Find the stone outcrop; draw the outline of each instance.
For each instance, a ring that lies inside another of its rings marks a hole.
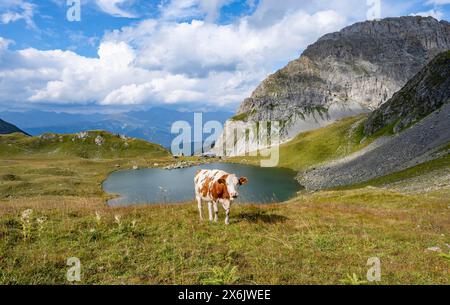
[[[371,114],[365,124],[365,135],[371,135],[384,128],[392,128],[395,133],[411,125],[438,109],[444,104],[450,102],[450,51],[439,54],[435,59],[406,84],[407,85],[398,92],[387,102]]]

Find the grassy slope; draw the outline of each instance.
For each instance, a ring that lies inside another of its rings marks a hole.
[[[366,115],[358,115],[360,116],[351,117],[340,120],[323,128],[307,132],[302,133],[289,142],[285,143],[280,146],[280,159],[279,166],[296,170],[303,170],[316,165],[339,158],[346,156],[362,148],[370,143],[374,138],[387,133],[384,131],[365,141],[361,144],[363,137],[363,121]],[[229,158],[233,162],[245,162],[255,164],[259,163],[260,157],[247,157],[241,158]]]
[[[123,139],[116,135],[100,131],[89,131],[87,139],[80,139],[73,135],[69,134],[65,135],[49,134],[49,137],[27,137],[21,134],[17,133],[9,135],[0,136],[0,156],[7,157],[18,155],[27,156],[43,155],[54,156],[70,156],[88,159],[102,159],[127,157],[128,158],[140,156],[161,157],[170,155],[167,151],[159,145],[137,139]],[[103,145],[95,145],[95,139],[99,136],[104,139]]]
[[[90,132],[90,137],[83,141],[79,139],[72,141],[75,135],[64,135],[51,139],[42,139],[35,137],[26,137],[20,134],[0,136],[0,199],[21,196],[29,197],[47,195],[86,196],[105,196],[101,189],[100,184],[111,171],[123,168],[131,168],[136,165],[142,167],[153,167],[155,163],[163,164],[171,162],[168,152],[158,145],[140,140],[132,139],[124,140],[114,135],[104,132]],[[101,146],[95,145],[94,140],[99,134],[106,140]]]

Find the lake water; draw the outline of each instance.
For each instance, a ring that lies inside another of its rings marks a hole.
[[[220,169],[230,173],[234,173],[239,177],[243,176],[249,178],[249,183],[241,187],[239,191],[240,195],[236,202],[245,203],[258,203],[262,204],[285,201],[291,198],[300,190],[300,186],[295,179],[296,172],[287,169],[273,168],[264,168],[246,165],[225,163],[215,163],[180,169],[169,170],[159,169],[149,169],[118,171],[111,174],[103,185],[103,189],[108,193],[121,196],[107,202],[113,206],[160,203],[178,203],[192,201],[195,199],[194,190],[194,184],[193,180],[196,172],[200,169]]]

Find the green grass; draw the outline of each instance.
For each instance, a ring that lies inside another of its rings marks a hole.
[[[366,279],[367,261],[371,256],[381,259],[382,281],[378,284],[449,284],[449,259],[425,250],[432,245],[444,248],[449,241],[448,198],[427,198],[423,196],[408,196],[395,193],[362,190],[319,193],[300,197],[286,204],[263,206],[233,206],[230,227],[223,224],[223,211],[218,225],[199,221],[196,206],[193,202],[185,205],[147,207],[109,208],[97,197],[48,196],[12,199],[0,202],[0,284],[66,284],[67,259],[74,256],[81,260],[82,284],[351,284],[347,278],[354,273],[360,282]],[[25,209],[32,209],[33,213],[28,237],[24,238],[21,214]],[[46,219],[39,225],[37,218]]]
[[[143,140],[128,138],[130,139],[123,139],[119,136],[107,132],[99,131],[89,131],[86,139],[80,139],[75,135],[70,134],[66,135],[48,134],[43,137],[28,137],[22,134],[17,133],[9,135],[4,135],[0,136],[0,156],[5,158],[18,155],[23,156],[34,156],[38,155],[55,156],[66,156],[77,157],[85,159],[97,159],[120,158],[126,157],[128,158],[144,156],[149,157],[165,157],[169,156],[169,152],[159,145],[147,142]],[[97,137],[101,137],[104,141],[102,145],[98,145],[94,142]]]
[[[253,109],[252,111],[243,113],[236,115],[229,119],[232,121],[247,121],[248,117],[254,113],[255,112]]]
[[[78,139],[73,135],[54,135],[49,138],[28,137],[18,133],[9,135],[0,136],[0,199],[14,197],[30,197],[46,195],[77,196],[105,196],[101,189],[101,183],[111,171],[122,169],[129,169],[135,166],[144,167],[154,167],[156,162],[159,166],[173,162],[168,151],[157,145],[142,140],[132,139],[123,139],[118,136],[103,132],[92,131],[85,140]],[[101,136],[105,142],[100,146],[94,143],[96,136]]]
[[[366,139],[362,141],[364,137],[363,132],[365,114],[357,116],[343,119],[320,129],[302,133],[292,140],[286,143],[281,145],[279,150],[280,156],[279,167],[289,168],[296,170],[303,170],[316,165],[346,156],[368,145],[375,137]],[[256,164],[260,161],[261,157],[254,157],[244,156],[246,157],[230,158],[230,162],[240,162]]]

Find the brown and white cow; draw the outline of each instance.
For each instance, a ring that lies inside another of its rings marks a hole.
[[[218,203],[220,203],[226,212],[225,224],[229,225],[229,215],[232,202],[239,196],[238,189],[239,186],[247,183],[248,179],[244,177],[238,179],[236,175],[227,173],[221,170],[199,170],[196,174],[194,179],[195,187],[195,193],[201,221],[203,220],[202,207],[202,202],[205,201],[208,203],[209,216],[209,220],[213,222],[213,208],[215,214],[214,221],[218,222]]]

